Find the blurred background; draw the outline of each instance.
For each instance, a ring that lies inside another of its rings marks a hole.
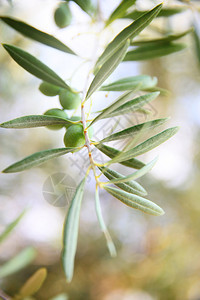
[[[181,126],[178,134],[162,145],[142,157],[146,163],[159,154],[159,159],[153,170],[139,180],[148,192],[148,198],[162,207],[165,211],[165,215],[160,217],[149,216],[125,206],[120,202],[101,190],[100,197],[105,220],[116,246],[118,254],[116,258],[111,258],[107,250],[104,237],[99,227],[95,213],[94,196],[95,185],[91,175],[88,180],[81,213],[79,237],[74,278],[71,284],[66,283],[60,259],[62,244],[62,228],[68,207],[55,207],[48,203],[43,197],[43,186],[48,177],[58,173],[70,174],[77,184],[83,176],[83,170],[87,169],[87,155],[71,154],[48,162],[38,168],[15,174],[0,174],[0,233],[25,210],[25,214],[15,229],[0,246],[0,261],[2,266],[20,253],[26,250],[23,268],[7,274],[0,270],[0,288],[10,296],[14,296],[26,280],[40,267],[46,267],[48,272],[46,281],[34,299],[52,299],[57,295],[61,296],[55,299],[98,300],[200,300],[200,184],[200,153],[199,149],[200,135],[200,68],[197,35],[189,34],[182,39],[189,46],[182,51],[165,57],[139,62],[126,62],[120,65],[111,76],[110,80],[141,74],[146,74],[158,77],[158,85],[171,92],[166,96],[161,96],[152,103],[150,108],[153,118],[172,116],[166,126]],[[78,90],[82,90],[91,64],[84,61],[91,58],[95,44],[100,37],[96,34],[100,29],[91,20],[75,3],[70,2],[70,8],[73,14],[72,24],[64,29],[57,29],[53,19],[54,11],[59,2],[52,0],[43,0],[27,1],[13,0],[13,6],[5,0],[0,0],[0,14],[15,17],[39,29],[54,35],[79,54],[80,58],[65,54],[25,38],[1,22],[0,29],[1,42],[19,46],[37,57]],[[38,88],[40,81],[19,67],[8,55],[2,46],[0,52],[0,123],[23,115],[42,114],[48,109],[61,106],[57,97],[47,97],[41,94]],[[45,128],[20,130],[0,129],[0,170],[34,152],[46,149],[63,147],[64,130],[52,131]],[[181,1],[164,1],[165,5],[186,7],[184,11],[165,20],[158,21],[154,26],[167,29],[177,33],[186,30],[195,24],[198,32],[199,19],[198,8],[198,1],[194,1],[192,7]],[[104,46],[123,28],[132,22],[128,18],[114,21],[101,40],[97,56],[102,52]],[[100,92],[94,98],[92,111],[99,110],[116,98],[117,94]],[[106,19],[120,2],[115,0],[99,0],[102,18]],[[161,1],[137,1],[139,9],[150,9]],[[125,167],[116,166],[120,173],[130,173]],[[99,124],[94,130],[94,137],[102,130]],[[146,34],[154,34],[152,27]],[[144,116],[140,116],[140,121],[144,121]],[[138,121],[137,117],[133,116],[134,120]]]

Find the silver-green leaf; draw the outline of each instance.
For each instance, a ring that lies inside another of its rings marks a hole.
[[[135,49],[127,53],[124,59],[124,61],[138,61],[151,59],[160,57],[168,55],[182,50],[186,48],[187,47],[186,44],[179,43],[175,43],[169,42],[170,43],[156,44],[152,44],[138,47]]]
[[[113,196],[118,199],[125,204],[130,207],[135,208],[133,209],[138,209],[143,212],[149,214],[157,216],[163,215],[164,213],[163,209],[153,202],[149,200],[136,195],[134,195],[125,191],[118,189],[112,187],[104,186],[105,190]]]
[[[111,158],[114,158],[120,156],[123,152],[119,150],[101,143],[95,145],[97,149],[98,149],[106,155]],[[121,162],[120,163],[125,166],[137,169],[139,169],[146,165],[145,164],[139,160],[138,160],[134,158],[126,160],[125,160]]]
[[[132,180],[131,180],[129,181],[128,181],[120,183],[115,183],[116,186],[127,192],[141,196],[143,196],[147,195],[147,193],[145,189],[137,182]],[[123,177],[123,175],[116,171],[109,168],[101,167],[99,167],[99,168],[104,175],[111,181],[114,180],[118,180],[118,179]]]
[[[163,119],[158,119],[146,122],[136,125],[132,126],[121,131],[115,133],[107,137],[100,141],[100,143],[108,142],[116,140],[124,139],[128,138],[132,138],[136,135],[142,131],[152,130],[166,122],[169,119],[167,118],[161,118]]]
[[[130,41],[128,40],[124,45],[107,60],[105,64],[104,63],[95,76],[89,88],[87,93],[86,98],[89,98],[102,84],[112,73],[124,58],[129,45],[130,45]]]
[[[69,282],[72,280],[74,269],[74,262],[77,245],[78,235],[79,222],[80,212],[83,195],[86,178],[84,178],[80,183],[76,190],[75,194],[70,205],[66,219],[64,224],[63,239],[62,261],[67,281]]]
[[[135,157],[143,154],[153,149],[161,144],[170,138],[175,134],[176,134],[179,128],[180,127],[172,127],[161,132],[148,139],[142,143],[129,150],[125,152],[121,152],[121,154],[115,157],[107,163],[109,165],[113,163],[117,163],[122,162]]]
[[[108,231],[105,223],[103,217],[100,203],[99,196],[98,188],[96,188],[95,197],[95,207],[97,216],[101,229],[105,236],[107,244],[107,246],[111,256],[114,257],[117,255],[115,246],[110,235]]]
[[[162,8],[162,4],[160,4],[147,13],[140,18],[139,18],[124,29],[109,43],[102,55],[99,58],[95,66],[94,73],[111,57],[112,57],[115,52],[122,47],[125,42],[129,39],[131,39],[131,40],[140,33],[143,29],[149,25],[151,21],[155,18],[161,9]]]
[[[60,41],[53,36],[48,34],[33,27],[24,22],[9,17],[1,16],[0,19],[5,23],[23,35],[38,42],[61,51],[71,54],[76,55],[74,51],[73,51],[68,47]]]
[[[38,78],[55,85],[60,87],[71,91],[71,89],[56,73],[43,63],[35,57],[27,52],[15,46],[10,45],[6,44],[3,44],[3,46],[12,58],[23,68],[30,73]]]
[[[11,165],[2,171],[3,173],[7,173],[20,172],[28,169],[34,167],[38,166],[49,160],[66,154],[79,148],[58,148],[56,149],[51,149],[38,152],[35,153]]]
[[[100,89],[100,91],[123,91],[132,90],[136,88],[137,88],[140,90],[142,90],[154,87],[157,83],[157,79],[158,78],[154,77],[153,78],[147,75],[140,75],[138,76],[133,76],[124,78],[111,83],[107,85],[102,86]]]
[[[45,126],[52,125],[72,125],[80,122],[74,122],[70,120],[61,118],[59,117],[44,115],[28,115],[30,116],[25,116],[14,119],[0,124],[0,127],[5,128],[13,128],[17,129],[30,128]]]

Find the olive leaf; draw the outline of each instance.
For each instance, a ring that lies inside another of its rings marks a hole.
[[[84,178],[80,183],[76,190],[75,194],[71,202],[66,219],[64,224],[63,241],[62,260],[63,266],[68,283],[72,280],[74,269],[74,262],[77,245],[78,236],[78,232],[79,222],[80,212],[83,195],[86,178]]]
[[[156,17],[169,17],[179,13],[181,13],[186,9],[183,7],[170,7],[166,8],[162,8],[159,13],[158,13]],[[141,17],[149,11],[141,10],[135,10],[130,13],[126,15],[123,16],[123,18],[126,18],[136,20],[136,19]]]
[[[152,101],[157,98],[160,93],[161,92],[152,92],[138,97],[125,103],[113,111],[109,113],[109,115],[106,114],[104,117],[105,118],[117,116],[125,114],[134,112],[141,108],[146,104]]]
[[[106,22],[105,25],[106,26],[110,25],[114,20],[121,18],[125,15],[128,8],[135,4],[136,0],[122,0],[121,2],[116,9],[115,9]]]
[[[0,238],[0,243],[2,243],[7,237],[15,228],[21,220],[23,217],[26,211],[23,211],[16,219],[9,224],[7,226],[3,232],[1,233]]]
[[[118,189],[112,187],[104,186],[104,189],[113,196],[118,199],[125,204],[130,207],[135,208],[133,209],[138,209],[145,213],[157,216],[163,215],[164,213],[163,209],[158,206],[158,205],[151,201],[142,197],[132,194],[122,190]]]
[[[155,159],[151,161],[151,162],[147,164],[142,168],[135,172],[131,174],[126,176],[122,176],[111,180],[110,179],[109,184],[113,184],[124,183],[129,182],[127,181],[138,179],[138,178],[143,176],[147,173],[153,168],[156,163],[158,159],[159,158],[155,158]]]
[[[47,275],[47,271],[46,268],[40,268],[27,280],[20,290],[19,293],[18,297],[22,299],[29,297],[35,294],[42,286],[45,280]]]
[[[95,207],[97,216],[101,229],[105,236],[107,244],[107,246],[111,256],[114,257],[117,255],[115,246],[110,235],[108,231],[105,223],[103,217],[100,203],[99,196],[98,188],[96,186],[95,199]]]
[[[132,89],[138,88],[141,90],[143,90],[154,87],[157,83],[157,78],[146,75],[140,75],[136,76],[133,76],[124,78],[111,83],[107,85],[103,85],[100,89],[100,91],[119,91],[134,90]]]
[[[186,48],[187,47],[186,44],[180,43],[176,43],[168,42],[170,43],[165,43],[161,44],[156,43],[148,45],[138,47],[135,49],[127,53],[124,59],[124,61],[133,61],[146,60],[164,56],[180,51]]]
[[[51,149],[38,152],[35,153],[11,165],[2,171],[3,173],[7,173],[20,172],[30,168],[38,166],[49,160],[66,154],[79,148],[58,148],[56,149]]]
[[[147,195],[147,193],[145,189],[137,182],[132,180],[130,180],[125,182],[119,183],[115,182],[115,185],[123,190],[124,190],[127,192],[141,196],[143,196]],[[109,168],[101,167],[99,167],[100,170],[110,181],[115,180],[117,181],[118,179],[123,177],[123,175],[116,171]]]
[[[154,19],[161,9],[162,8],[162,4],[160,4],[154,8],[140,18],[139,18],[124,29],[111,41],[97,61],[97,62],[94,69],[94,74],[96,74],[97,70],[111,57],[112,57],[115,52],[123,46],[125,42],[129,39],[131,40],[141,32],[144,28],[148,26],[153,19]]]
[[[93,120],[89,125],[88,128],[96,122],[104,118],[109,116],[110,112],[111,112],[116,109],[125,102],[128,101],[132,100],[135,95],[135,93],[137,89],[134,90],[130,92],[127,92],[117,98],[111,105],[106,108],[95,118]]]
[[[130,43],[129,39],[122,47],[107,60],[105,64],[104,63],[95,76],[88,90],[86,97],[86,99],[90,97],[101,85],[110,75],[116,68],[124,58],[127,50]]]
[[[27,52],[15,46],[9,45],[7,44],[3,44],[3,46],[13,59],[23,68],[30,73],[38,78],[55,85],[66,89],[71,91],[71,89],[56,73],[38,59]]]
[[[74,122],[70,120],[54,116],[42,115],[32,115],[28,116],[25,116],[14,119],[0,124],[0,127],[5,128],[13,128],[17,129],[30,128],[45,126],[52,125],[71,125],[79,123],[80,122]]]
[[[17,20],[13,18],[2,16],[0,16],[0,19],[5,23],[23,35],[38,42],[61,51],[71,54],[75,55],[77,54],[60,41],[53,36],[48,34],[33,27],[24,22]]]
[[[128,160],[145,153],[153,149],[161,144],[170,138],[178,132],[179,127],[174,127],[161,131],[163,132],[157,134],[138,145],[131,149],[125,152],[121,152],[120,155],[119,155],[115,157],[106,164],[108,165],[115,163],[123,162],[127,160]]]
[[[193,32],[194,30],[195,29],[191,28],[190,29],[181,33],[177,34],[173,34],[166,36],[162,38],[152,39],[144,40],[132,41],[131,44],[133,46],[144,46],[153,44],[156,45],[163,44],[174,41],[183,37],[188,34]]]
[[[115,133],[101,140],[100,143],[109,142],[114,140],[118,140],[128,138],[132,138],[140,132],[141,130],[144,131],[155,129],[156,127],[161,125],[166,122],[169,118],[161,118],[163,119],[158,119],[146,122],[132,126],[121,131]]]
[[[123,152],[119,150],[101,143],[97,144],[96,143],[95,147],[106,155],[111,158],[114,158],[122,155]],[[128,159],[120,162],[120,164],[124,165],[125,166],[137,169],[139,169],[146,165],[145,164],[139,160],[134,158],[130,159]]]
[[[28,265],[35,259],[36,255],[36,250],[32,247],[28,247],[22,250],[22,251],[12,258],[5,263],[1,265],[0,272],[0,278],[4,278],[5,277],[13,274],[24,268]]]

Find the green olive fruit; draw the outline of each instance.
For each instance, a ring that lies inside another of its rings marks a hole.
[[[55,11],[54,14],[54,18],[56,25],[60,28],[64,28],[71,24],[72,16],[68,3],[60,3],[58,7]]]
[[[81,103],[81,99],[78,93],[76,93],[69,91],[65,89],[62,89],[59,94],[59,98],[61,106],[65,109],[70,110],[76,109],[80,104]]]
[[[84,146],[85,142],[85,138],[83,130],[83,126],[80,124],[76,124],[78,125],[71,125],[67,130],[64,136],[64,143],[66,147],[79,147]]]
[[[57,86],[44,81],[40,84],[39,88],[40,92],[47,96],[55,96],[59,94],[60,89],[61,88]]]
[[[66,119],[68,118],[67,114],[62,110],[60,109],[55,108],[51,109],[45,112],[44,115],[54,116],[56,117],[60,117]],[[51,125],[47,126],[48,129],[57,130],[61,129],[64,125]]]

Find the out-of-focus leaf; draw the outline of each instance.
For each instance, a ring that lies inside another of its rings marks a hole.
[[[163,96],[170,96],[171,94],[169,90],[156,86],[155,87],[151,87],[151,88],[144,89],[144,91],[149,92],[156,92],[156,91],[160,92],[160,95]]]
[[[161,125],[169,119],[167,118],[161,118],[163,119],[158,119],[150,121],[136,125],[133,126],[125,129],[121,131],[115,133],[107,137],[100,141],[100,143],[109,142],[114,140],[118,140],[127,138],[131,138],[136,135],[142,130],[142,131],[151,130],[155,129],[156,127]]]
[[[131,180],[135,180],[143,176],[147,173],[153,168],[156,163],[158,159],[159,158],[155,158],[155,159],[151,161],[151,162],[147,164],[142,168],[135,172],[129,175],[125,176],[117,177],[119,178],[110,180],[109,184],[112,184],[125,183]]]
[[[135,49],[127,53],[124,59],[124,61],[133,61],[146,60],[164,56],[180,51],[186,48],[187,46],[186,44],[178,43],[173,43],[169,42],[171,43],[155,44],[147,45],[138,47]]]
[[[138,183],[136,181],[130,180],[132,181],[128,181],[121,183],[114,184],[123,190],[124,190],[127,192],[141,196],[143,196],[147,195],[147,193],[145,189]],[[116,180],[123,177],[123,175],[109,168],[105,168],[99,167],[99,168],[102,172],[108,179],[112,181],[112,180]]]
[[[154,93],[149,93],[138,97],[134,99],[127,102],[119,107],[115,110],[111,112],[110,113],[110,114],[105,116],[104,118],[112,117],[120,115],[134,112],[141,108],[146,104],[154,100],[160,93],[158,92],[152,92]]]
[[[164,213],[163,209],[158,206],[158,205],[151,201],[141,197],[127,192],[122,190],[118,189],[112,187],[104,186],[105,190],[113,196],[118,199],[125,204],[133,208],[138,209],[145,213],[157,216],[163,215]]]
[[[0,236],[0,243],[2,243],[14,229],[18,224],[23,217],[25,213],[25,211],[23,211],[14,221],[9,224]]]
[[[193,33],[195,48],[196,56],[198,60],[199,64],[200,62],[200,38],[199,31],[197,25],[194,25],[194,29],[195,28]]]
[[[26,297],[32,296],[33,295],[41,288],[46,278],[47,274],[47,272],[46,268],[41,268],[35,272],[25,283],[22,287],[19,292],[19,296],[22,300],[23,299]]]
[[[122,47],[125,42],[129,39],[131,40],[141,32],[144,28],[148,26],[153,19],[154,19],[161,9],[162,8],[162,4],[160,4],[154,8],[143,16],[132,23],[120,32],[108,45],[105,50],[102,54],[97,61],[97,62],[94,69],[94,73],[111,57],[112,57],[115,52]]]
[[[98,121],[106,117],[107,116],[109,116],[109,113],[116,109],[125,102],[128,101],[132,100],[135,95],[135,89],[134,91],[128,92],[125,93],[116,99],[116,101],[102,111],[89,125],[88,128],[93,124]]]
[[[27,247],[14,257],[7,261],[5,264],[1,265],[0,272],[0,278],[4,278],[5,277],[13,274],[22,269],[28,265],[34,260],[36,256],[36,252],[34,248],[32,247]]]
[[[119,155],[115,157],[110,161],[107,164],[109,165],[113,163],[117,163],[122,162],[126,160],[131,159],[135,157],[145,153],[153,149],[161,144],[170,138],[175,134],[176,134],[179,128],[177,127],[174,127],[167,129],[158,134],[157,134],[131,149],[125,152],[123,152]]]
[[[108,146],[104,144],[100,143],[94,146],[98,147],[96,148],[98,149],[106,155],[111,158],[117,157],[121,155],[122,153],[122,151],[116,149]],[[139,169],[146,165],[142,162],[134,158],[133,159],[129,159],[125,161],[125,160],[121,162],[122,165],[133,168],[138,169]]]
[[[115,246],[110,235],[108,231],[105,223],[103,217],[100,203],[99,196],[98,188],[96,186],[95,199],[95,205],[97,217],[102,231],[103,231],[104,234],[106,239],[107,245],[109,251],[111,256],[114,257],[117,255]]]
[[[128,8],[135,4],[136,0],[122,0],[116,9],[115,9],[106,22],[106,26],[110,25],[114,20],[121,18],[125,15]]]
[[[100,89],[102,91],[122,91],[131,90],[137,88],[139,84],[139,89],[142,90],[154,87],[157,83],[157,79],[158,78],[154,77],[153,78],[147,75],[140,75],[138,76],[133,76],[121,79],[107,85],[102,86]]]
[[[50,299],[51,300],[68,300],[69,299],[67,295],[63,293],[64,294],[60,294]]]
[[[168,43],[176,40],[181,38],[190,33],[194,31],[192,27],[191,29],[188,30],[178,34],[174,35],[169,35],[162,38],[156,39],[140,40],[136,41],[132,41],[131,44],[133,46],[142,46],[151,45],[156,45]]]
[[[74,2],[84,11],[90,16],[95,12],[95,8],[92,3],[92,1],[84,0],[71,0]],[[68,1],[70,0],[66,0],[64,1]]]
[[[6,44],[2,44],[6,50],[10,55],[20,66],[33,75],[42,80],[71,91],[71,89],[56,73],[39,60],[38,59],[27,52],[15,46],[10,45]]]
[[[64,225],[63,240],[62,261],[63,267],[65,272],[66,278],[68,282],[71,282],[73,276],[74,268],[74,262],[77,245],[78,236],[79,222],[80,212],[83,195],[86,178],[84,178],[80,183],[76,190],[76,192],[74,196],[70,205],[66,219]]]
[[[108,59],[105,64],[102,65],[102,66],[97,73],[92,82],[89,88],[87,93],[86,98],[89,98],[101,85],[111,74],[116,68],[124,58],[129,45],[130,45],[130,41],[128,40],[118,51],[113,54],[113,56]]]
[[[72,125],[77,123],[79,122],[74,122],[70,120],[52,116],[44,115],[28,115],[30,116],[25,116],[14,119],[0,124],[0,127],[5,128],[13,128],[17,129],[28,128],[38,127],[52,125],[67,125],[65,124]]]
[[[35,167],[49,160],[66,154],[79,148],[58,148],[56,149],[51,149],[38,152],[35,153],[11,165],[2,171],[3,173],[7,173],[20,172],[30,168]]]
[[[171,7],[167,8],[165,8],[161,9],[159,13],[158,13],[156,17],[169,17],[182,12],[186,9],[182,7],[172,8],[174,7],[169,8]],[[134,11],[128,14],[123,16],[123,18],[126,18],[136,20],[138,18],[139,18],[148,12],[149,11],[144,11],[134,10]]]
[[[9,17],[1,16],[0,15],[0,19],[5,23],[23,35],[29,38],[46,45],[64,52],[71,54],[76,55],[72,50],[60,41],[53,36],[48,34],[33,27],[23,22]]]

